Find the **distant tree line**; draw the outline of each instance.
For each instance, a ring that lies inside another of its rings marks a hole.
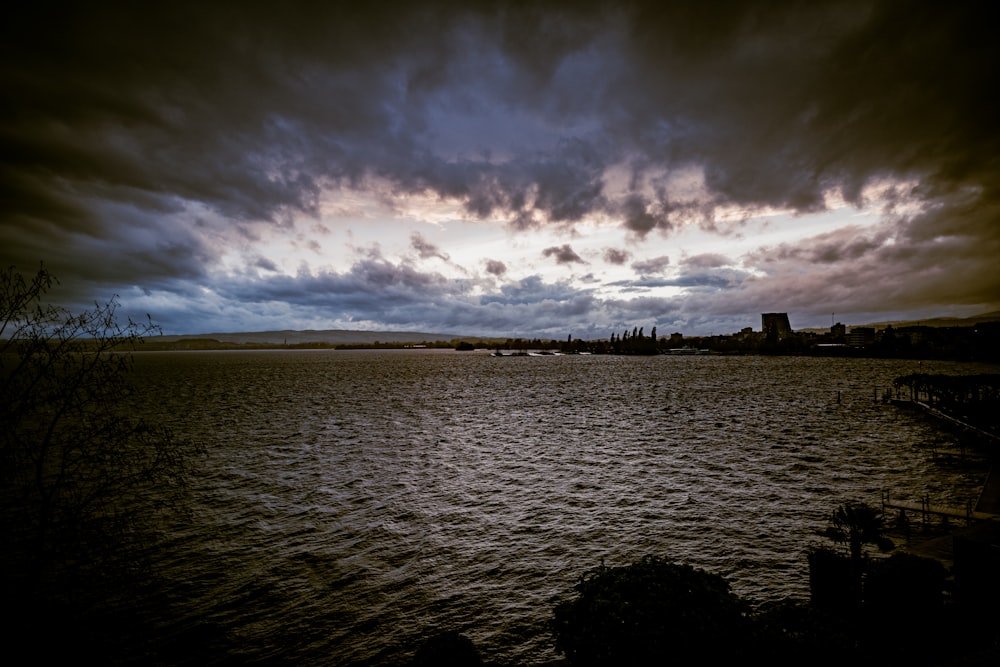
[[[656,328],[654,325],[649,336],[645,336],[643,328],[633,328],[631,335],[626,329],[620,336],[612,333],[609,345],[612,354],[647,355],[654,355],[662,353],[657,340]]]
[[[744,331],[739,334],[685,337],[680,334],[658,337],[655,325],[647,336],[641,327],[612,332],[608,338],[585,340],[568,335],[564,340],[536,338],[480,338],[403,342],[361,342],[235,343],[206,338],[187,338],[171,341],[160,341],[155,337],[145,340],[145,350],[198,350],[309,349],[354,350],[405,349],[415,348],[472,350],[485,349],[513,352],[532,350],[560,352],[564,354],[656,355],[668,353],[670,349],[683,346],[707,350],[714,354],[736,355],[837,356],[957,360],[1000,362],[1000,321],[965,327],[890,327],[874,333],[871,341],[863,345],[848,345],[845,339],[829,333],[797,332],[780,339],[769,339],[761,332]]]

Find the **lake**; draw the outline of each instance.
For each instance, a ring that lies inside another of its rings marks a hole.
[[[211,628],[223,656],[191,655],[191,664],[276,663],[303,665],[375,665],[403,663],[424,638],[437,630],[457,629],[472,639],[488,662],[531,664],[556,658],[548,623],[555,605],[568,597],[579,575],[598,564],[624,565],[646,554],[659,554],[727,577],[736,593],[755,604],[784,599],[808,600],[807,548],[825,543],[818,534],[837,505],[852,499],[878,505],[883,490],[914,500],[928,494],[935,503],[963,506],[979,494],[986,468],[944,465],[932,459],[932,449],[953,443],[953,437],[925,417],[877,401],[894,377],[914,372],[959,373],[996,372],[995,367],[944,362],[793,357],[662,356],[650,357],[598,356],[493,357],[484,352],[438,350],[318,351],[148,352],[136,354],[136,376],[145,387],[143,412],[208,449],[194,470],[190,517],[165,527],[161,567],[175,611],[163,628]]]

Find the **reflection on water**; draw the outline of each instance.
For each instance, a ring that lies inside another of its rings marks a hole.
[[[171,528],[163,563],[188,624],[213,624],[249,659],[280,659],[300,665],[389,664],[402,661],[429,631],[453,627],[471,637],[487,660],[531,663],[555,657],[547,624],[554,607],[582,572],[601,562],[618,566],[651,552],[722,574],[740,596],[756,602],[809,596],[805,552],[835,506],[848,499],[878,503],[881,490],[961,505],[978,494],[985,470],[940,467],[929,451],[950,437],[920,416],[875,401],[894,377],[914,371],[915,362],[881,360],[696,356],[648,357],[564,356],[495,358],[483,353],[411,350],[393,351],[170,352],[138,354],[138,375],[151,389],[144,409],[207,446],[210,453],[196,477],[193,518]],[[984,372],[976,365],[940,363],[924,372]]]

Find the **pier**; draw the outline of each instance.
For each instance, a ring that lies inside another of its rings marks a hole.
[[[1000,443],[1000,422],[997,417],[1000,412],[1000,374],[987,374],[960,376],[915,374],[896,378],[893,382],[893,389],[885,393],[884,400],[896,405],[917,408],[929,415],[993,445]]]
[[[928,415],[976,437],[980,442],[990,446],[982,454],[966,451],[964,445],[956,452],[934,452],[935,457],[975,458],[986,463],[994,463],[996,459],[996,445],[1000,443],[1000,438],[995,429],[995,409],[1000,406],[1000,375],[956,376],[940,376],[917,374],[898,378],[894,381],[895,397],[888,391],[883,398],[894,405],[919,409]],[[904,517],[907,512],[919,513],[925,523],[930,516],[963,519],[968,523],[1000,518],[1000,475],[993,474],[995,468],[991,467],[978,501],[974,504],[970,501],[962,508],[932,504],[927,496],[918,501],[892,500],[887,490],[882,492],[882,509],[898,510]],[[984,423],[972,423],[975,419],[965,416],[959,417],[954,414],[955,409],[980,417]]]
[[[988,442],[995,443],[1000,443],[1000,436],[971,424],[948,414],[920,400],[903,398],[892,398],[887,401],[899,407],[907,407],[921,410],[926,414],[957,427],[961,430],[979,437]]]
[[[920,514],[924,523],[931,515],[947,519],[952,518],[965,520],[967,522],[995,519],[1000,518],[1000,514],[976,510],[970,502],[963,508],[931,504],[928,496],[926,496],[918,502],[905,500],[892,500],[888,491],[882,491],[882,503],[883,515],[887,509],[898,510],[904,513],[909,512],[915,512]]]

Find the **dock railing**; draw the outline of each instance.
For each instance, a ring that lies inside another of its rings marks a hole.
[[[919,514],[923,523],[926,523],[930,516],[938,516],[945,519],[952,518],[963,519],[968,523],[975,521],[992,519],[998,517],[995,514],[975,511],[972,501],[967,502],[964,508],[932,504],[928,495],[923,496],[919,502],[891,499],[889,490],[882,490],[882,510],[884,516],[887,509],[897,510],[905,517],[907,512],[915,512]]]

